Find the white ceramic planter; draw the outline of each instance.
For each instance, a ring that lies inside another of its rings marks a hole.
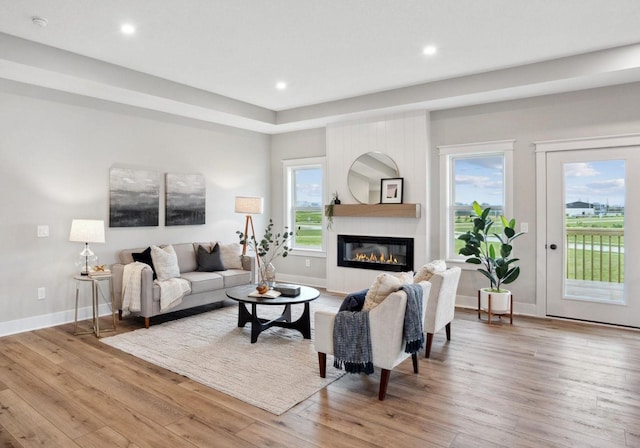
[[[510,305],[511,291],[505,290],[501,290],[504,292],[493,292],[488,288],[484,288],[480,290],[480,305],[482,309],[487,312],[489,311],[489,293],[491,296],[491,314],[506,314],[510,313]]]

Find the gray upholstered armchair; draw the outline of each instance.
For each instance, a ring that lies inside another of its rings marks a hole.
[[[391,370],[410,356],[412,356],[414,373],[418,373],[418,363],[417,354],[410,355],[404,351],[405,345],[403,338],[403,329],[405,310],[407,302],[407,296],[403,289],[392,293],[378,305],[369,311],[369,319],[373,366],[382,368],[378,400],[384,400],[387,388]],[[316,311],[315,316],[315,347],[318,352],[320,372],[320,376],[324,378],[326,374],[326,354],[334,354],[333,339],[334,324],[336,312]],[[422,316],[423,322],[431,285],[429,282],[420,282],[423,292],[423,303]]]

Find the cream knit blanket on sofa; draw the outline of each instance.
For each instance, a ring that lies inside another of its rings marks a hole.
[[[141,283],[141,271],[149,265],[139,262],[135,262],[124,265],[122,287],[122,309],[131,312],[139,312],[141,309],[140,301]]]
[[[162,312],[181,303],[184,295],[191,292],[190,284],[187,280],[179,278],[171,278],[163,281],[154,280],[154,282],[159,286],[161,291],[160,298],[160,306]]]
[[[141,298],[141,271],[149,265],[135,261],[124,266],[123,274],[122,293],[123,300],[122,309],[131,312],[137,312],[141,311],[140,296]],[[160,308],[163,311],[177,305],[181,302],[184,295],[191,292],[191,288],[188,281],[180,278],[173,278],[163,281],[154,281],[159,287],[161,292],[160,299]]]

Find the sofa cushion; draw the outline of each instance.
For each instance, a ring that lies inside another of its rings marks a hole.
[[[194,271],[181,274],[181,278],[188,280],[191,284],[191,294],[195,294],[221,289],[224,287],[223,277],[219,273],[209,272],[202,272]]]
[[[173,247],[176,253],[177,258],[180,272],[189,272],[197,270],[196,254],[192,243],[183,243],[179,244],[174,244]]]
[[[226,269],[243,269],[242,264],[241,258],[242,250],[241,251],[242,246],[238,243],[222,244],[219,243],[220,245],[222,260],[222,262]]]
[[[219,271],[216,273],[223,277],[224,281],[224,287],[228,288],[240,285],[243,285],[251,282],[251,271],[234,269],[232,270]]]
[[[422,266],[416,273],[414,279],[414,283],[418,283],[422,281],[430,281],[435,272],[442,272],[446,271],[446,264],[444,260],[436,260]]]
[[[175,251],[172,245],[168,245],[167,247],[161,248],[157,246],[151,246],[151,256],[154,266],[154,271],[156,272],[158,281],[163,281],[172,278],[180,277],[180,270],[178,264],[178,259]]]
[[[204,272],[224,271],[225,267],[222,262],[220,247],[217,242],[212,249],[208,249],[202,246],[203,245],[198,246],[196,254],[197,264],[197,271]]]
[[[145,250],[145,248],[141,248],[127,249],[121,250],[119,254],[120,262],[121,263],[125,265],[131,263],[135,261],[133,258],[132,254],[135,253],[141,253],[147,249],[151,250],[148,246]]]
[[[194,250],[197,254],[197,250],[200,245],[210,252],[215,245],[216,244],[218,244],[218,242],[194,242],[193,245]]]
[[[131,262],[135,261],[143,263],[149,265],[152,270],[153,274],[153,280],[157,279],[157,274],[156,274],[151,254],[151,246],[140,252],[131,252],[130,254],[132,258]]]
[[[413,272],[409,272],[405,273],[396,273],[398,274],[385,273],[379,274],[372,285],[369,289],[366,295],[364,305],[362,309],[364,311],[371,310],[385,299],[390,294],[400,289],[405,284],[413,283]]]

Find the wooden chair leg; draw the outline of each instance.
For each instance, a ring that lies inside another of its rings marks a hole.
[[[449,342],[451,339],[451,322],[447,323],[445,327],[446,333],[446,337]]]
[[[413,369],[414,373],[419,373],[419,367],[418,362],[417,353],[413,353],[412,355]]]
[[[429,358],[430,357],[430,353],[431,347],[433,340],[433,333],[427,333],[427,338],[425,348],[425,358]]]
[[[144,326],[147,330],[150,326],[150,319],[149,317],[145,317],[144,320]]]
[[[322,378],[326,378],[326,353],[324,353],[318,352],[318,359],[319,363],[320,377]]]
[[[381,369],[381,375],[379,393],[379,400],[382,401],[385,399],[388,384],[390,375],[390,370],[385,369]]]

